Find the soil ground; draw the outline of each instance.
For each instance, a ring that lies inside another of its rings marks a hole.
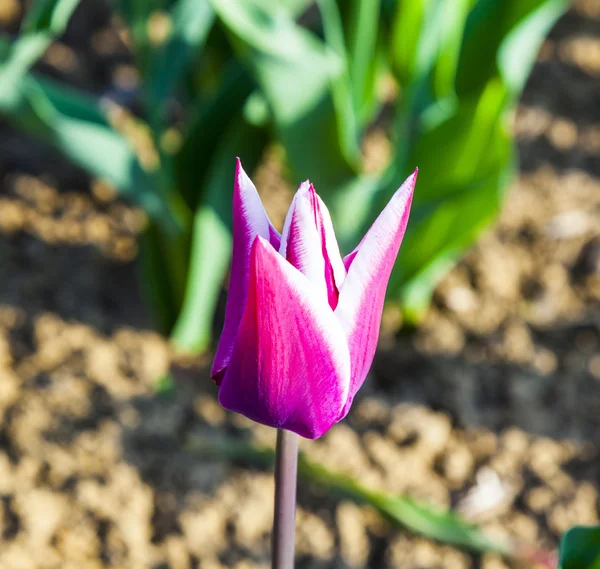
[[[425,322],[412,334],[403,333],[394,310],[385,313],[380,349],[371,374],[348,419],[318,441],[302,443],[307,454],[330,468],[359,477],[364,484],[454,507],[492,532],[551,548],[569,525],[598,523],[600,473],[600,2],[580,0],[557,25],[544,45],[515,117],[522,166],[498,221],[439,286]],[[254,437],[260,443],[273,444],[273,432],[223,412],[216,402],[216,391],[202,362],[180,372],[175,396],[159,399],[153,393],[153,380],[172,365],[168,346],[152,328],[138,293],[136,236],[144,223],[139,211],[107,196],[105,189],[44,146],[0,125],[0,569],[98,569],[102,568],[207,569],[268,567],[273,488],[271,474],[202,459],[180,448],[189,435]],[[373,512],[300,485],[297,548],[298,568],[501,569],[507,563],[493,555],[477,556],[389,527]],[[40,69],[96,93],[136,78],[102,3],[85,2],[64,38],[49,50]],[[17,0],[4,0],[0,7],[2,27],[14,34],[21,8]],[[277,165],[267,158],[255,177],[268,190],[278,179]]]

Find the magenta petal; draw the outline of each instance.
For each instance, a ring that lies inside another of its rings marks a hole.
[[[223,330],[216,353],[211,372],[211,375],[219,385],[230,358],[238,328],[244,312],[248,291],[248,277],[252,244],[258,234],[265,238],[275,247],[279,247],[280,236],[270,222],[258,195],[256,188],[243,169],[239,158],[236,165],[233,201],[233,249],[230,279],[225,321]]]
[[[321,294],[326,295],[332,308],[337,305],[339,290],[346,273],[339,251],[328,210],[325,205],[316,193],[313,186],[307,181],[302,184],[295,196],[286,217],[281,241],[280,252],[287,260],[317,286]]]
[[[316,287],[320,296],[327,299],[328,293],[325,277],[325,260],[322,254],[321,238],[315,222],[314,200],[312,196],[314,192],[309,183],[305,182],[300,187],[294,197],[285,220],[279,252],[289,263],[309,279]]]
[[[340,254],[339,248],[328,209],[316,192],[314,194],[316,201],[316,216],[318,229],[321,235],[322,247],[322,252],[330,271],[327,276],[329,287],[335,286],[338,293],[346,276],[346,269]]]
[[[317,438],[329,429],[338,419],[346,401],[350,377],[350,359],[344,331],[324,297],[318,294],[314,285],[272,248],[266,240],[257,237],[252,250],[248,298],[231,358],[220,387],[219,401],[224,408],[243,414],[253,420],[273,427],[288,429],[308,438]]]
[[[416,170],[399,189],[373,224],[357,248],[344,260],[349,268],[340,293],[339,300],[335,313],[347,334],[352,369],[349,395],[340,419],[348,413],[354,396],[364,381],[375,354],[387,284],[406,229],[417,174]]]
[[[348,271],[352,263],[358,252],[359,248],[358,246],[357,248],[343,258],[343,263],[346,270],[347,271]]]

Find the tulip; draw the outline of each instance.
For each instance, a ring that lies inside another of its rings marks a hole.
[[[364,381],[375,354],[387,284],[406,229],[417,172],[413,173],[394,195],[353,252],[341,258],[328,209],[309,182],[301,184],[288,211],[281,236],[270,222],[254,185],[237,160],[233,201],[233,255],[225,322],[211,373],[219,388],[219,402],[223,407],[266,425],[291,431],[310,439],[318,438],[348,414],[354,397]]]

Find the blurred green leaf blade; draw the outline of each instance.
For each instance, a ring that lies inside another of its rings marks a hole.
[[[498,50],[497,61],[500,72],[507,87],[514,96],[518,96],[523,87],[540,48],[547,34],[560,16],[565,12],[569,5],[568,0],[547,0],[518,23],[503,40]]]
[[[174,170],[178,189],[190,207],[194,210],[208,190],[203,182],[215,154],[220,147],[220,141],[229,130],[232,121],[240,120],[240,114],[244,104],[253,89],[254,85],[244,68],[238,62],[232,62],[224,72],[218,90],[210,99],[200,103],[184,135],[184,141],[174,160]]]
[[[471,4],[471,0],[448,0],[441,7],[441,24],[438,52],[434,63],[433,78],[433,87],[436,96],[441,98],[454,95],[455,78],[459,61],[464,29]]]
[[[559,569],[600,569],[600,526],[575,526],[567,531],[561,539],[559,561]]]
[[[380,0],[351,0],[350,5],[350,13],[347,32],[349,71],[351,79],[351,88],[355,115],[364,123],[370,119],[367,112],[372,102],[376,82],[374,69],[377,65],[377,49],[380,12]]]
[[[29,34],[39,32],[45,32],[53,36],[61,35],[65,31],[69,21],[73,13],[79,4],[81,0],[35,0],[26,12],[21,27],[22,34]]]
[[[150,62],[146,87],[148,96],[154,106],[159,108],[156,112],[160,112],[161,107],[176,88],[205,41],[213,24],[215,15],[209,0],[178,0],[172,7],[167,16],[171,28],[164,43],[154,47],[154,52],[150,58]]]
[[[463,251],[493,219],[498,210],[505,187],[513,172],[514,165],[511,140],[502,120],[506,97],[505,89],[499,80],[492,80],[478,99],[464,99],[448,118],[421,132],[412,147],[406,160],[409,170],[419,165],[419,172],[410,221],[400,254],[389,285],[389,295],[401,300],[404,313],[409,321],[418,320],[428,305],[434,287]],[[384,191],[385,198],[395,191],[397,180]],[[378,201],[371,216],[375,216],[383,204]]]
[[[506,556],[511,553],[510,544],[502,540],[492,538],[475,525],[467,523],[450,511],[431,506],[404,496],[395,496],[366,488],[355,478],[334,472],[310,460],[301,451],[298,463],[298,474],[301,479],[324,490],[329,494],[371,506],[393,524],[438,541],[480,552],[495,552]],[[262,467],[272,467],[275,456],[273,449],[258,447],[247,441],[228,439],[221,440],[192,437],[186,443],[187,449],[204,457],[222,460],[240,461]]]
[[[355,124],[351,117],[343,114],[352,110],[346,93],[344,103],[339,104],[339,82],[337,93],[334,83],[345,70],[345,64],[331,47],[323,43],[315,36],[295,23],[289,12],[274,3],[256,0],[240,3],[230,0],[214,1],[213,5],[221,20],[233,35],[239,54],[249,67],[269,105],[279,137],[285,148],[289,164],[297,181],[309,177],[321,192],[330,193],[356,176],[356,156],[352,155],[358,143],[345,136],[347,124]]]
[[[482,89],[490,79],[502,72],[510,85],[520,89],[524,78],[529,71],[545,34],[568,5],[568,0],[478,0],[469,14],[465,28],[465,35],[461,51],[457,77],[457,91],[459,95],[476,92]]]
[[[141,167],[133,150],[123,136],[111,128],[105,120],[97,103],[47,80],[27,76],[22,87],[26,104],[10,118],[23,125],[28,124],[32,132],[50,142],[72,160],[92,174],[105,179],[114,184],[118,190],[138,203],[152,216],[171,226],[176,225],[176,220],[165,196],[159,187],[155,178]],[[27,113],[34,115],[28,119]],[[67,115],[65,111],[73,112]]]
[[[0,108],[16,108],[20,103],[21,92],[20,87],[26,75],[37,61],[44,53],[55,38],[63,34],[73,13],[79,4],[80,0],[38,0],[32,4],[25,17],[22,26],[22,34],[7,48],[4,56],[0,60]]]
[[[358,126],[355,103],[353,97],[352,83],[349,68],[349,58],[346,48],[341,16],[335,0],[317,0],[320,8],[322,17],[326,44],[338,57],[342,67],[339,73],[331,78],[330,87],[335,114],[337,118],[338,138],[341,144],[341,150],[350,162],[356,162],[359,153],[358,140]]]
[[[248,170],[252,171],[258,163],[266,142],[263,130],[247,124],[238,113],[225,135],[221,139],[203,183],[205,187],[202,198],[198,203],[193,222],[192,238],[189,269],[183,305],[171,336],[171,341],[177,350],[189,353],[205,351],[210,345],[215,307],[231,256],[232,242],[231,196],[233,191],[233,175],[236,158],[240,157]]]

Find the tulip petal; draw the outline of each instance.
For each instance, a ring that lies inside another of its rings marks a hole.
[[[241,162],[238,157],[236,167],[233,201],[233,248],[230,280],[224,327],[216,353],[211,372],[215,382],[219,384],[230,359],[239,325],[243,315],[248,292],[248,277],[252,244],[258,234],[268,240],[273,247],[279,247],[280,241],[279,233],[273,227],[265,211],[255,186],[242,168]]]
[[[335,314],[341,323],[347,336],[352,366],[349,397],[339,419],[344,417],[349,411],[353,398],[364,381],[375,354],[387,284],[407,226],[411,202],[417,175],[417,169],[402,185],[373,224],[357,248],[347,258],[348,272],[342,286]]]
[[[317,285],[321,293],[326,295],[332,309],[336,307],[340,288],[346,273],[339,251],[328,210],[325,205],[316,193],[312,185],[306,180],[300,187],[293,200],[285,220],[280,249],[280,253],[295,267]]]
[[[230,362],[225,373],[219,392],[219,401],[223,407],[242,414],[255,421],[274,427],[288,429],[308,438],[318,438],[337,421],[346,401],[350,378],[350,359],[344,331],[324,297],[317,294],[315,285],[277,253],[265,239],[257,237],[252,249],[248,298]]]
[[[285,220],[279,252],[288,262],[303,274],[317,287],[319,295],[324,298],[328,298],[328,289],[325,277],[326,271],[326,264],[322,254],[321,237],[318,231],[315,221],[314,201],[311,195],[311,186],[308,182],[304,182],[294,196]]]
[[[346,270],[340,252],[329,211],[325,204],[315,191],[317,202],[317,217],[324,249],[324,256],[329,262],[333,276],[334,282],[339,292],[346,275]]]
[[[353,261],[357,254],[361,244],[362,244],[362,240],[361,243],[350,253],[343,258],[343,263],[346,270],[347,271],[348,271]]]

